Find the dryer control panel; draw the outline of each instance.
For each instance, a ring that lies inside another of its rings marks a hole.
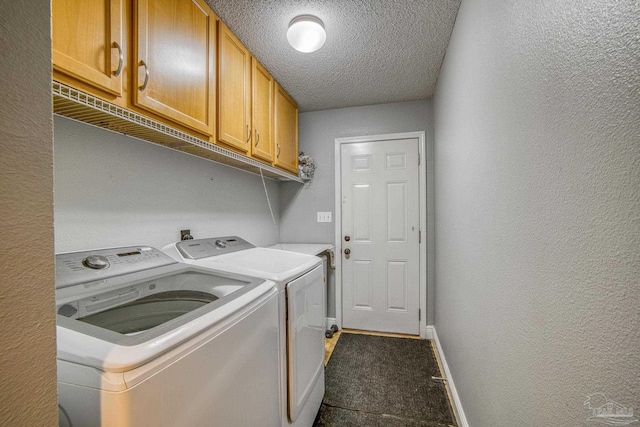
[[[219,237],[181,241],[176,243],[176,247],[184,258],[195,260],[203,258],[226,254],[256,247],[240,237],[234,236],[227,236],[225,237]]]
[[[56,256],[56,289],[97,280],[103,280],[108,278],[172,264],[177,262],[159,250],[148,246],[134,246],[58,254]]]

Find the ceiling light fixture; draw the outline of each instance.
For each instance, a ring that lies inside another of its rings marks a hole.
[[[324,45],[326,38],[326,34],[323,22],[315,16],[311,15],[300,15],[291,20],[287,34],[287,38],[291,46],[298,51],[305,53],[310,53],[319,49]]]

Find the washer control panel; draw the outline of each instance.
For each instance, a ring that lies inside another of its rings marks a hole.
[[[56,288],[61,288],[87,282],[106,279],[112,277],[176,263],[176,261],[159,250],[148,246],[134,246],[58,254],[56,256]]]
[[[227,236],[225,237],[219,237],[182,241],[175,244],[177,248],[184,258],[195,260],[208,257],[226,254],[256,247],[240,237],[234,236]]]

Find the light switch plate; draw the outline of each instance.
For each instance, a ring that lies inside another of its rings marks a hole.
[[[317,222],[328,222],[328,223],[332,222],[332,212],[317,212]]]

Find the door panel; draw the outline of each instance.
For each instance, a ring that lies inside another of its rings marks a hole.
[[[418,138],[345,144],[341,145],[341,178],[343,254],[343,326],[349,328],[411,334],[419,334],[419,209]]]
[[[121,59],[119,53],[125,49],[122,40],[122,0],[101,0],[87,1],[65,0],[53,0],[52,5],[52,35],[53,65],[55,70],[76,78],[92,86],[118,96],[122,95],[122,68],[125,59],[123,54]]]
[[[352,172],[363,172],[371,170],[371,156],[352,156],[351,160],[352,162]]]
[[[389,261],[387,264],[387,310],[395,310],[406,311],[408,307],[407,300],[408,293],[407,272],[407,267],[408,265],[406,261]]]
[[[215,44],[216,17],[202,0],[168,0],[160,1],[138,0],[134,18],[136,25],[135,47],[136,61],[133,74],[134,82],[134,104],[208,135],[213,135],[214,130],[215,64],[214,48]]]
[[[218,116],[218,140],[245,153],[248,153],[251,136],[250,122],[251,118],[251,60],[250,53],[235,35],[221,22],[219,26],[219,40],[218,55],[219,59],[218,82],[219,101]]]
[[[253,135],[253,143],[251,147],[251,156],[270,162],[273,161],[274,144],[273,143],[273,107],[274,81],[272,77],[264,67],[254,58],[252,58],[252,85],[253,89],[252,93],[253,105],[252,111]]]
[[[363,243],[372,241],[372,221],[371,217],[372,211],[371,207],[372,199],[371,195],[372,189],[370,184],[357,184],[352,187],[353,203],[352,220],[353,228],[352,235],[354,241]]]
[[[373,303],[373,299],[372,262],[369,260],[359,260],[354,262],[352,281],[355,289],[354,306],[360,309],[372,309]]]
[[[387,211],[387,242],[408,242],[407,231],[407,182],[388,182],[386,191],[387,199],[386,203]]]
[[[275,156],[274,165],[297,175],[298,171],[298,107],[294,100],[275,82],[274,117],[275,124],[274,128]]]

